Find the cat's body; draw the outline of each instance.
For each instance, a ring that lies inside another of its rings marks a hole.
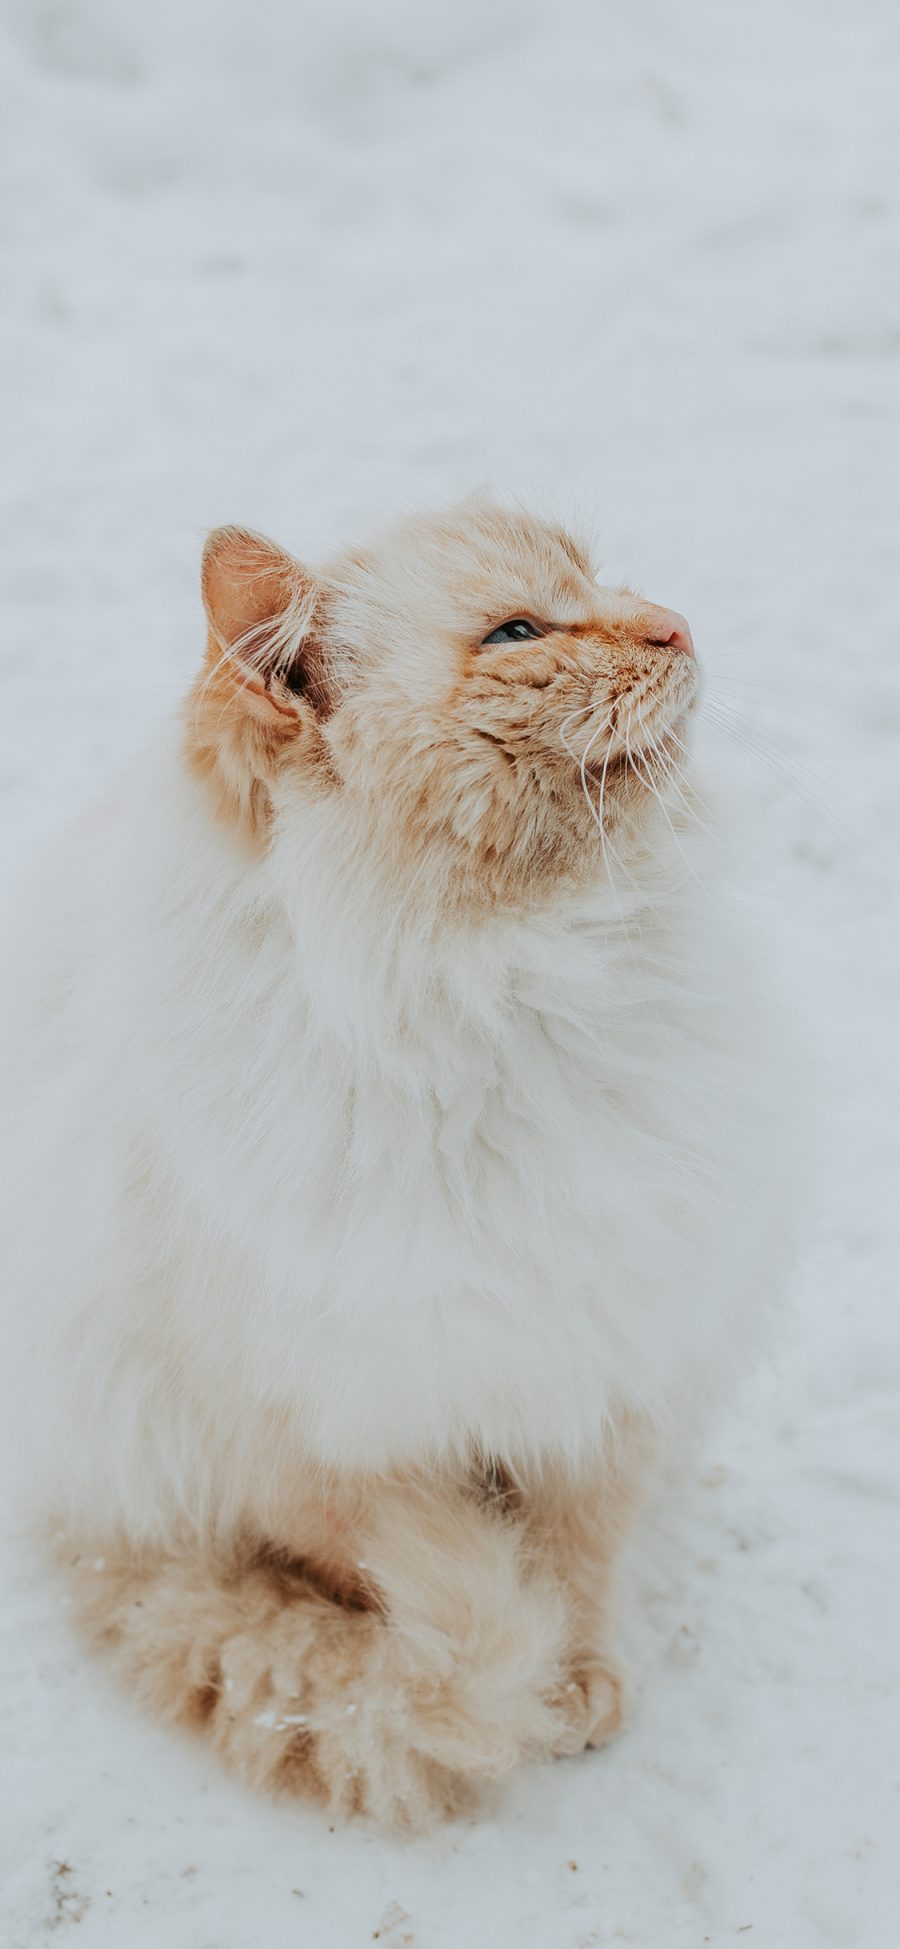
[[[623,763],[602,846],[582,788],[611,782],[576,763],[603,715],[592,691],[599,653],[609,720],[612,662],[650,715],[660,655],[678,707],[661,783],[671,783],[689,701],[682,642],[640,633],[633,600],[598,591],[549,531],[483,510],[446,519],[485,576],[507,573],[499,613],[526,609],[504,551],[539,584],[526,613],[570,606],[569,636],[549,668],[550,628],[494,658],[495,692],[472,659],[443,750],[434,728],[448,690],[416,672],[412,629],[384,618],[385,587],[422,604],[422,535],[413,571],[363,557],[369,631],[390,633],[393,662],[375,708],[363,691],[359,572],[331,573],[328,630],[306,582],[294,603],[292,655],[325,641],[316,672],[281,689],[271,627],[292,569],[230,534],[208,557],[206,592],[217,652],[187,716],[152,743],[112,804],[71,836],[29,891],[3,1005],[9,1137],[0,1172],[9,1209],[4,1332],[14,1381],[7,1420],[23,1483],[81,1565],[82,1605],[145,1696],[176,1717],[208,1722],[221,1749],[248,1778],[314,1786],[331,1802],[414,1824],[526,1752],[574,1747],[615,1721],[617,1684],[606,1639],[613,1547],[650,1449],[695,1421],[742,1363],[771,1285],[780,1160],[771,1111],[768,1032],[740,942],[694,866],[681,763],[667,821],[636,764]],[[509,808],[510,780],[542,799],[529,832],[527,803]],[[558,686],[557,717],[535,736]]]

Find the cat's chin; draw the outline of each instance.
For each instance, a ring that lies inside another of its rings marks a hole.
[[[689,720],[699,697],[699,685],[694,660],[681,656],[667,671],[655,693],[622,694],[616,701],[611,740],[600,754],[593,753],[580,768],[584,781],[596,790],[609,791],[629,773],[633,777],[653,765],[671,774],[681,772]]]
[[[597,759],[592,758],[579,768],[584,781],[591,789],[606,795],[615,793],[617,786],[643,781],[649,785],[649,778],[658,771],[672,779],[680,777],[684,770],[683,762],[689,712],[684,710],[674,717],[663,714],[644,724],[640,735],[629,737],[627,745],[621,745]]]

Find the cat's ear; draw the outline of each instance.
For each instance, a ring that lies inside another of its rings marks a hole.
[[[208,660],[210,671],[243,693],[248,708],[263,716],[266,710],[297,716],[302,714],[301,700],[320,715],[328,712],[332,701],[326,679],[322,626],[322,593],[315,577],[289,554],[264,537],[230,525],[212,531],[204,548],[201,576],[202,594],[210,630]]]
[[[242,528],[215,529],[208,539],[203,556],[201,583],[209,630],[206,662],[190,699],[187,714],[187,755],[190,768],[209,788],[217,816],[253,845],[264,843],[272,817],[274,784],[286,763],[317,787],[333,783],[330,754],[322,726],[336,702],[328,671],[326,596],[317,579],[277,545]]]

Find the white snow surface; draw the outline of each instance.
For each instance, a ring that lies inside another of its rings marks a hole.
[[[482,1817],[405,1845],[237,1790],[202,1747],[147,1724],[71,1641],[61,1591],[9,1524],[2,1546],[0,1936],[4,1949],[70,1941],[81,1949],[462,1949],[586,1949],[590,1945],[890,1948],[900,1905],[897,1574],[900,1400],[895,1104],[900,742],[900,608],[895,577],[900,426],[900,158],[896,114],[900,16],[891,0],[607,0],[153,0],[0,0],[3,514],[0,524],[0,878],[81,804],[188,682],[202,645],[196,568],[205,528],[238,519],[308,553],[482,482],[595,525],[607,580],[627,578],[689,615],[707,669],[710,712],[733,710],[726,750],[749,824],[753,909],[795,1007],[817,1082],[818,1161],[788,1305],[767,1362],[719,1424],[683,1492],[655,1513],[636,1552],[628,1652],[639,1682],[632,1726],[609,1751],[524,1772]]]

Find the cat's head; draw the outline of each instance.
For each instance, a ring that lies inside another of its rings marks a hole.
[[[250,843],[265,845],[274,818],[310,795],[329,801],[344,833],[380,867],[396,867],[451,901],[528,904],[610,873],[612,856],[639,855],[662,798],[677,790],[685,759],[685,727],[698,687],[691,637],[684,619],[625,590],[599,586],[582,551],[562,529],[530,516],[473,500],[445,513],[407,521],[367,548],[347,550],[315,573],[265,539],[240,529],[220,528],[209,537],[203,560],[203,592],[210,628],[206,667],[193,694],[188,718],[190,762],[214,790],[219,813]]]

